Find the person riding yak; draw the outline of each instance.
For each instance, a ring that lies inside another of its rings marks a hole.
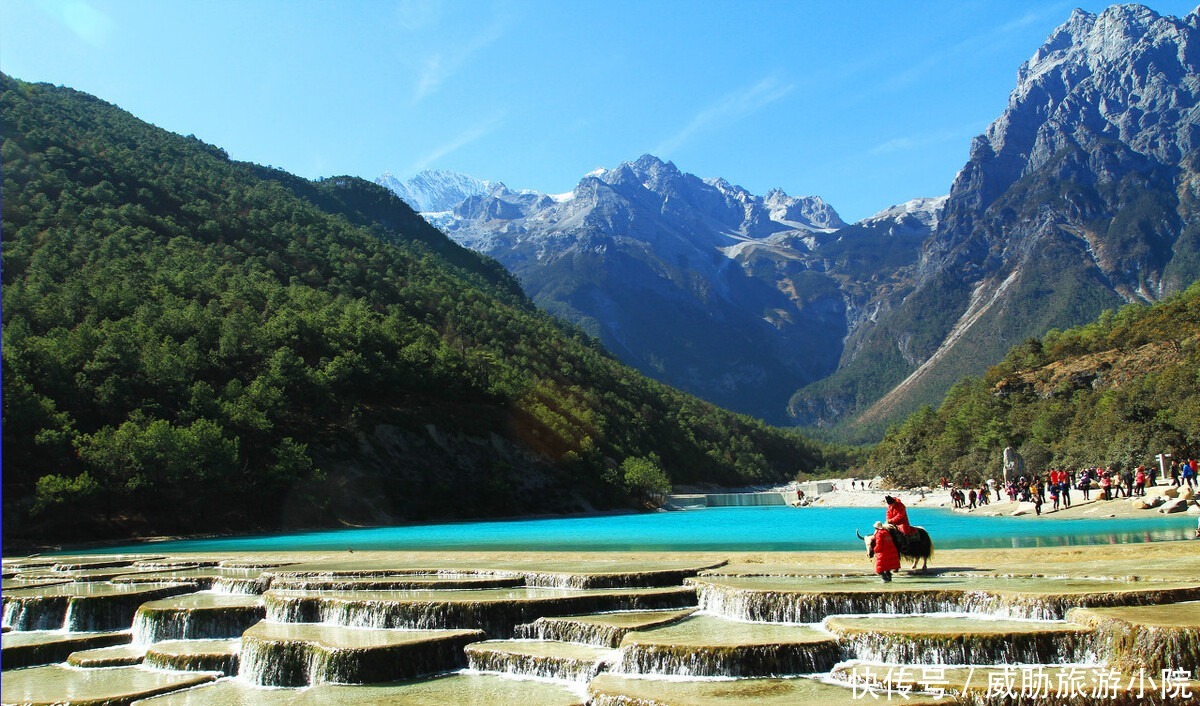
[[[898,571],[901,565],[899,553],[888,530],[882,522],[875,522],[875,532],[868,545],[868,557],[875,558],[875,570],[881,577],[884,582],[890,582],[892,578],[892,571]]]
[[[915,534],[917,530],[910,524],[907,513],[906,507],[900,499],[889,495],[885,495],[884,500],[887,505],[886,516],[885,522],[892,525],[901,531],[904,535],[909,536]]]

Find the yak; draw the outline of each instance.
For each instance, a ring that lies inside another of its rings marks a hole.
[[[918,562],[922,562],[921,571],[926,571],[928,560],[934,555],[934,546],[932,540],[926,530],[919,526],[914,526],[916,533],[912,535],[906,535],[893,525],[885,525],[897,549],[901,556],[913,559],[912,570],[916,570]],[[868,550],[871,537],[865,537],[856,530],[858,538],[868,543]]]

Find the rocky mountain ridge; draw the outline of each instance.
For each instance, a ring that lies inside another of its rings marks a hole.
[[[777,188],[760,197],[722,178],[703,179],[646,154],[640,159],[586,174],[571,193],[558,195],[511,191],[502,184],[462,200],[451,212],[423,214],[457,242],[499,260],[520,278],[528,293],[543,307],[582,325],[625,361],[659,379],[734,409],[782,424],[789,391],[832,372],[845,331],[846,303],[834,274],[846,244],[832,234],[846,227],[834,208],[817,196],[793,197]],[[867,226],[875,230],[923,228],[920,218],[905,219],[899,211],[887,225]]]
[[[822,413],[826,407],[850,412],[859,424],[878,427],[925,402],[934,402],[962,375],[977,374],[1024,338],[1092,320],[1103,310],[1134,301],[1151,302],[1181,290],[1200,276],[1200,241],[1197,237],[1196,151],[1200,137],[1200,37],[1196,12],[1184,18],[1161,16],[1146,7],[1114,6],[1097,15],[1076,11],[1021,68],[1006,111],[972,145],[970,158],[955,180],[935,232],[923,245],[908,290],[893,293],[879,305],[888,312],[866,325],[839,365],[839,373],[794,397],[791,408],[801,423],[830,423],[839,417]]]
[[[1023,338],[1092,320],[1100,311],[1133,301],[1154,302],[1200,278],[1200,226],[1197,222],[1200,68],[1197,12],[1179,19],[1127,4],[1093,14],[1076,10],[1020,68],[1007,108],[971,146],[970,156],[946,197],[910,201],[848,226],[818,197],[796,198],[774,190],[760,198],[722,179],[702,179],[650,156],[585,176],[570,195],[514,193],[501,185],[466,197],[450,211],[430,218],[459,243],[493,256],[514,273],[538,304],[583,326],[627,362],[648,374],[722,405],[778,423],[850,426],[850,437],[869,438],[920,404],[934,402],[962,375],[977,374]]]

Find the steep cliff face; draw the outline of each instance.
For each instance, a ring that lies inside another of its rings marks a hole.
[[[1093,319],[1101,310],[1132,301],[1152,302],[1183,289],[1200,275],[1197,199],[1197,149],[1200,145],[1200,38],[1197,15],[1167,18],[1141,6],[1114,6],[1097,16],[1077,10],[1021,68],[1006,111],[973,143],[970,158],[955,180],[934,235],[926,241],[908,283],[877,303],[881,314],[863,327],[859,340],[848,346],[837,375],[798,394],[791,403],[799,423],[830,422],[850,411],[859,427],[885,423],[925,402],[935,401],[959,376],[980,373],[1011,345],[1052,328],[1064,328]]]

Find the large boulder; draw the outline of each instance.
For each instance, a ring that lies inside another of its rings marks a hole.
[[[1165,502],[1159,509],[1160,513],[1168,514],[1182,512],[1186,511],[1188,506],[1188,501],[1181,499],[1174,499]]]
[[[1152,496],[1148,495],[1145,497],[1137,497],[1132,499],[1131,504],[1134,509],[1152,509],[1161,506],[1166,500],[1161,496]]]

